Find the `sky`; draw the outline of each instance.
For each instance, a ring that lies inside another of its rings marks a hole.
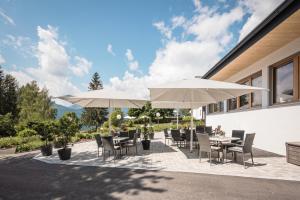
[[[202,75],[212,67],[241,40],[279,5],[284,0],[242,0],[238,1],[214,0],[126,0],[88,0],[45,0],[41,1],[33,0],[0,0],[0,64],[5,72],[14,75],[21,86],[35,79],[40,86],[48,89],[51,96],[58,96],[87,91],[90,79],[95,72],[99,72],[105,88],[126,91],[134,94],[138,97],[148,97],[148,87],[170,81],[175,81]]]

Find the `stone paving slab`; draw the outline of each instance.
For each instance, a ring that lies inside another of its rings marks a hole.
[[[141,144],[138,145],[138,154],[134,155],[134,148],[128,155],[124,156],[120,159],[113,160],[113,157],[107,158],[106,161],[103,161],[100,150],[100,157],[97,157],[97,146],[95,141],[76,144],[72,147],[72,156],[70,160],[62,161],[58,157],[56,149],[52,156],[46,157],[39,154],[33,158],[47,163],[54,164],[81,165],[88,166],[111,167],[138,169],[158,170],[178,172],[204,173],[209,174],[224,175],[248,177],[290,180],[300,181],[300,167],[286,162],[286,158],[275,154],[254,153],[254,166],[250,165],[250,160],[247,156],[248,162],[246,170],[243,166],[239,158],[237,163],[230,160],[224,164],[216,162],[210,164],[207,158],[203,158],[200,163],[199,161],[197,153],[190,153],[188,148],[179,148],[174,145],[165,145],[163,135],[162,133],[155,133],[155,139],[151,141],[151,150],[147,151],[142,150]]]

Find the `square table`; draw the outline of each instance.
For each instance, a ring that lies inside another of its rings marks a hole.
[[[235,137],[221,136],[212,136],[208,139],[210,139],[210,141],[214,141],[217,142],[218,145],[222,145],[222,143],[233,141],[241,140],[240,139],[239,137]],[[227,156],[227,148],[225,148],[225,155],[224,157],[224,152],[222,152],[223,162],[224,162]]]

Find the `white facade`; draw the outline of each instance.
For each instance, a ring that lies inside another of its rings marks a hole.
[[[269,92],[265,91],[262,95],[262,108],[260,109],[241,111],[226,112],[226,103],[225,106],[225,113],[207,115],[207,125],[211,125],[215,127],[220,124],[227,134],[230,135],[232,130],[237,129],[241,129],[246,131],[246,133],[256,133],[256,137],[254,143],[255,147],[280,154],[285,155],[285,142],[292,141],[300,141],[300,102],[288,105],[278,107],[269,105]],[[269,66],[294,54],[300,51],[300,37],[260,60],[248,67],[235,74],[226,80],[224,81],[232,82],[236,82],[261,70],[262,72],[262,87],[269,88]]]

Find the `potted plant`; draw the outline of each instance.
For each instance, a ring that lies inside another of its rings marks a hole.
[[[142,130],[143,140],[141,141],[143,148],[143,150],[149,150],[150,148],[150,142],[151,142],[149,138],[149,131],[147,123],[147,117],[145,116],[141,117],[144,119],[144,125],[142,126]]]
[[[41,152],[43,156],[48,156],[52,155],[52,148],[53,146],[51,142],[52,142],[54,137],[53,136],[56,129],[56,125],[54,121],[45,121],[47,122],[42,122],[40,125],[40,129],[38,133],[40,136],[42,141],[44,141],[44,145],[41,146]]]
[[[59,135],[61,139],[63,146],[63,148],[59,149],[58,152],[59,158],[62,160],[66,160],[70,159],[71,155],[71,149],[72,148],[68,147],[68,144],[71,140],[72,136],[74,136],[76,132],[78,132],[80,129],[79,120],[74,112],[66,112],[59,120],[59,126],[58,124],[59,130]]]

